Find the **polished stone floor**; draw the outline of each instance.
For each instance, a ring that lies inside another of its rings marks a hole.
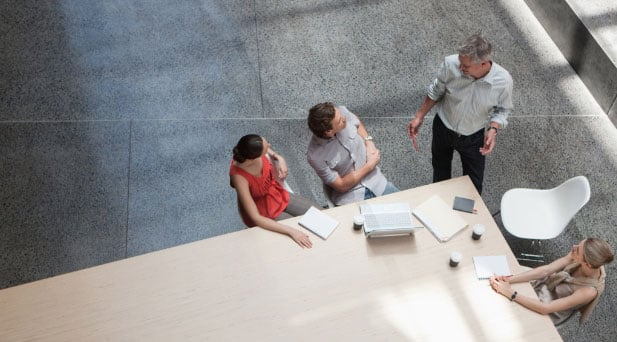
[[[327,100],[346,105],[361,118],[382,152],[382,170],[402,190],[431,182],[430,120],[426,120],[419,137],[420,153],[414,152],[405,131],[406,123],[424,98],[425,89],[445,55],[456,53],[456,45],[471,33],[482,32],[495,44],[494,60],[510,71],[515,82],[514,107],[509,126],[499,133],[497,147],[488,160],[483,197],[489,208],[496,211],[504,191],[516,187],[551,188],[571,177],[585,174],[591,183],[592,197],[560,237],[543,243],[538,249],[550,259],[563,255],[582,238],[593,235],[616,243],[617,163],[617,131],[523,0],[477,1],[358,0],[246,1],[235,0],[165,1],[56,1],[11,0],[0,3],[0,289],[201,239],[243,229],[227,174],[233,145],[246,133],[263,134],[287,160],[291,170],[288,182],[294,190],[324,204],[320,182],[307,163],[305,155],[309,135],[305,120],[309,106]],[[609,265],[606,291],[589,323],[579,329],[574,319],[559,329],[565,341],[606,341],[616,337],[617,268]],[[527,248],[526,243],[504,233],[515,252]],[[455,160],[455,176],[461,173]]]

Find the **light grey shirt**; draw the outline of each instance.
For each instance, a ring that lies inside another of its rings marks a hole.
[[[364,139],[357,133],[360,122],[356,115],[352,113],[344,106],[337,106],[339,110],[346,120],[346,127],[330,139],[324,139],[313,135],[309,143],[307,155],[308,162],[315,171],[325,185],[331,185],[338,177],[342,177],[360,168],[366,164],[366,147]],[[331,199],[337,206],[364,200],[365,186],[378,196],[382,195],[388,182],[377,166],[355,186],[347,192],[342,193],[332,189]]]
[[[486,127],[489,122],[495,122],[500,124],[502,129],[507,126],[507,118],[512,110],[512,94],[513,82],[509,72],[493,61],[489,74],[477,80],[470,76],[464,74],[459,70],[460,63],[457,54],[446,57],[439,70],[437,76],[428,88],[428,96],[433,100],[437,101],[437,112],[446,127],[462,135],[470,135]]]

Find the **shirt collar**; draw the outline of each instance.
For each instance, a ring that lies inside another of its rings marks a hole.
[[[335,140],[336,138],[336,136],[331,138],[321,138],[315,135],[313,135],[312,139],[319,145],[324,145],[329,143]]]
[[[481,80],[489,84],[493,85],[496,79],[497,73],[497,65],[495,62],[491,61],[492,64],[490,69],[489,72],[482,78],[477,80]]]

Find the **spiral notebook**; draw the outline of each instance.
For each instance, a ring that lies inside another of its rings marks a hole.
[[[456,234],[465,228],[467,225],[466,221],[453,210],[451,206],[446,203],[442,198],[434,194],[432,197],[422,203],[412,211],[412,212],[433,235],[441,242],[445,242],[452,238]]]

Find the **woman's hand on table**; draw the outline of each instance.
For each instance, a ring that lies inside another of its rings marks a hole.
[[[302,247],[305,248],[310,248],[312,247],[312,243],[308,235],[296,229],[291,228],[289,234],[292,239]]]

